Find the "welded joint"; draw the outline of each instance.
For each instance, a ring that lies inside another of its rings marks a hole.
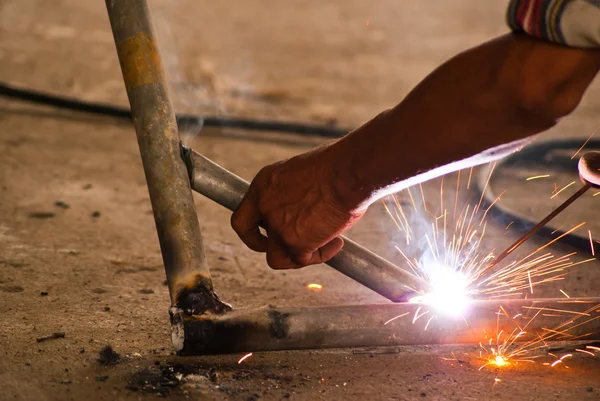
[[[220,300],[219,296],[215,292],[212,286],[212,280],[203,277],[201,274],[195,274],[189,283],[178,292],[176,308],[180,309],[185,315],[199,315],[207,313],[210,314],[220,314],[231,310],[232,306]]]

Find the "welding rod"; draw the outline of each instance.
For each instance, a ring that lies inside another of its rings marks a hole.
[[[336,256],[329,260],[326,264],[390,300],[396,302],[402,302],[407,300],[407,294],[427,288],[425,281],[405,270],[400,268],[348,238],[342,237],[344,241],[343,249]],[[198,153],[188,148],[183,148],[184,159],[188,167],[192,189],[232,211],[236,209],[248,190],[249,183]]]
[[[574,194],[561,204],[508,248],[496,257],[478,276],[482,277],[488,272],[497,265],[516,249],[554,218],[585,193],[592,187],[600,187],[600,151],[589,151],[580,158],[578,165],[578,169],[580,178],[583,183],[582,187]]]
[[[301,349],[343,348],[435,344],[476,344],[487,339],[484,334],[511,333],[519,326],[528,328],[518,338],[518,342],[534,340],[543,335],[545,340],[564,340],[575,339],[584,341],[600,339],[600,298],[526,299],[471,301],[462,318],[454,318],[438,315],[432,320],[434,310],[417,319],[419,313],[426,313],[428,305],[413,303],[314,307],[310,308],[282,308],[268,307],[244,310],[236,310],[220,315],[186,316],[182,314],[175,315],[172,320],[172,342],[177,352],[182,355],[195,355]],[[569,331],[564,336],[548,334],[557,329]],[[546,309],[553,313],[542,313]],[[572,319],[573,324],[565,324]]]

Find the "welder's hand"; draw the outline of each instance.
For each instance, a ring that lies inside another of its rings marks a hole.
[[[325,262],[337,254],[343,246],[343,241],[339,236],[365,213],[349,210],[343,206],[334,187],[336,182],[335,163],[326,146],[287,160],[263,168],[252,182],[248,192],[232,216],[231,223],[233,228],[245,244],[251,249],[258,252],[266,252],[267,262],[272,269],[291,269]],[[265,228],[268,237],[260,234],[259,225]]]

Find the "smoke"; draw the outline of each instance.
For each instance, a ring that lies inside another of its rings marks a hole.
[[[178,49],[175,41],[173,35],[170,18],[172,5],[168,7],[166,2],[162,1],[153,1],[156,11],[152,13],[153,22],[155,33],[159,47],[164,68],[169,86],[171,101],[176,112],[180,112],[182,108],[188,110],[190,114],[198,115],[199,117],[195,120],[188,120],[184,126],[179,123],[179,131],[183,144],[188,146],[192,139],[199,135],[204,125],[204,120],[201,116],[201,109],[205,106],[209,97],[208,91],[206,87],[189,85],[186,81],[179,57]]]
[[[242,35],[228,34],[226,38],[220,37],[217,53],[209,35],[215,35],[214,27],[206,30],[203,38],[203,30],[197,26],[202,22],[202,17],[211,19],[211,12],[192,15],[185,13],[186,3],[167,0],[152,0],[150,3],[152,20],[169,86],[170,97],[177,114],[204,116],[209,115],[225,118],[240,112],[246,112],[252,96],[245,95],[258,93],[251,83],[256,66],[252,49]],[[184,126],[179,120],[179,132],[184,145],[190,146],[192,140],[200,135],[204,126],[204,119],[199,117],[194,121],[186,122]],[[223,20],[222,25],[236,25],[234,21]],[[230,134],[228,130],[221,128],[220,132]],[[223,54],[228,54],[224,58],[226,62],[222,63]],[[237,32],[233,27],[230,32]]]

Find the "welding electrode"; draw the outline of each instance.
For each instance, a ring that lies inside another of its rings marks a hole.
[[[494,259],[479,275],[480,278],[503,260],[512,252],[532,236],[583,194],[592,187],[600,187],[600,151],[589,151],[580,158],[578,165],[579,175],[583,185],[579,190],[542,220],[512,245]]]

